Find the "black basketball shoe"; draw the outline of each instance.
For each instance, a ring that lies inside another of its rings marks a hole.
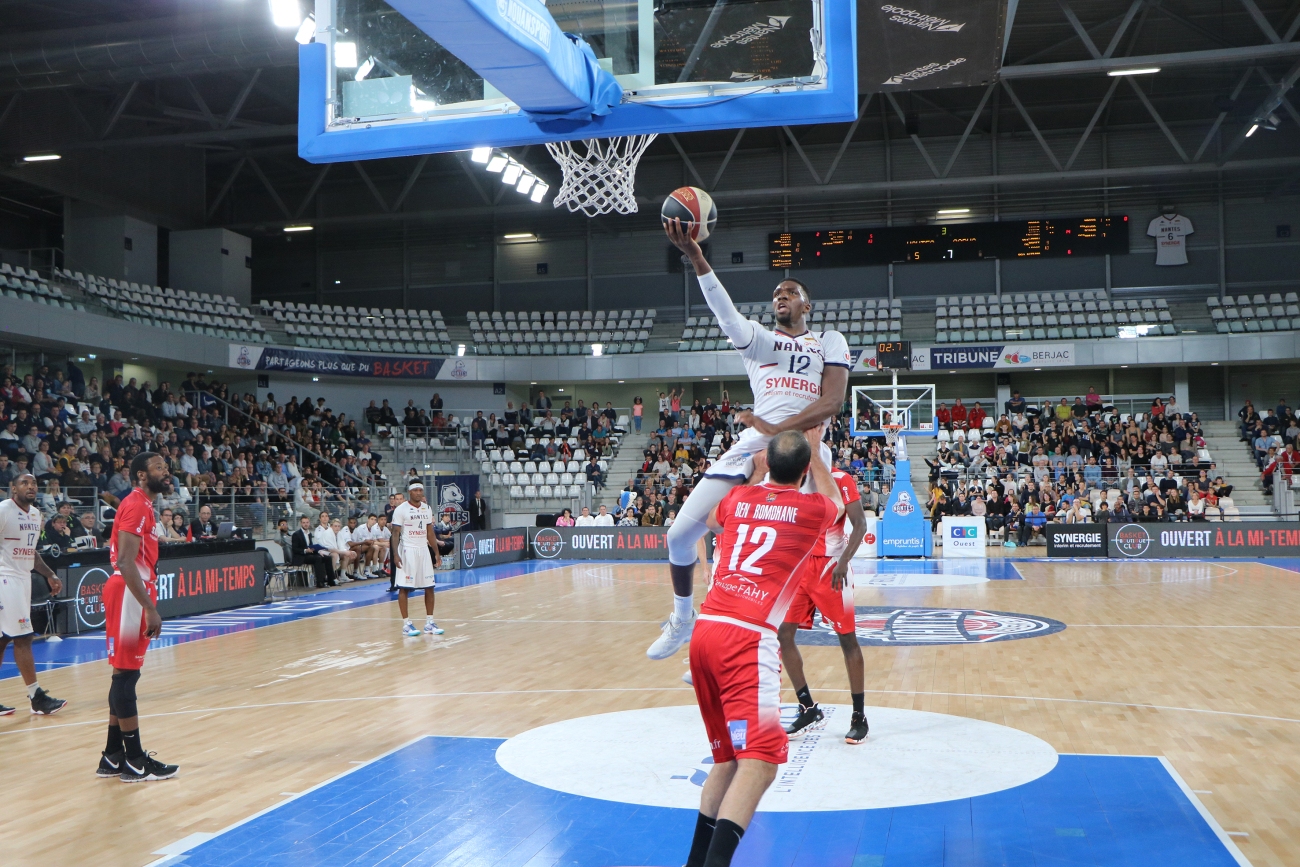
[[[863,742],[868,738],[869,726],[867,720],[864,714],[860,714],[855,712],[852,717],[851,726],[845,737],[845,743],[856,745]]]
[[[164,780],[174,777],[178,771],[178,766],[164,764],[154,759],[154,753],[150,753],[141,758],[124,758],[120,778],[124,782],[134,782]]]
[[[800,706],[800,713],[791,725],[785,730],[788,736],[795,737],[800,736],[808,731],[817,730],[824,727],[824,715],[819,706],[815,704],[811,707]]]
[[[0,716],[4,716],[11,715],[15,713],[15,708],[1,704],[0,705]]]
[[[53,715],[66,706],[67,701],[52,697],[42,688],[38,688],[36,693],[31,700],[31,709],[33,714],[40,715]]]
[[[121,776],[123,769],[124,752],[110,754],[106,753],[101,753],[101,758],[96,773],[99,778],[112,778]]]

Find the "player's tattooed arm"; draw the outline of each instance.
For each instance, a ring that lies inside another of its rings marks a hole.
[[[34,571],[44,577],[52,593],[56,595],[62,591],[62,583],[55,573],[43,560],[37,551],[34,561]]]

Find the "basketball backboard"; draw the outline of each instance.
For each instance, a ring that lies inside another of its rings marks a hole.
[[[851,391],[851,397],[853,414],[850,431],[852,436],[885,436],[884,426],[892,424],[901,425],[899,436],[936,436],[935,415],[936,411],[935,388],[934,384],[882,384],[878,385],[853,385]]]
[[[666,132],[852,121],[857,114],[856,5],[852,0],[549,0],[494,0],[504,16],[522,12],[551,16],[561,31],[581,36],[623,89],[623,101],[608,114],[587,120],[535,120],[458,57],[395,8],[415,9],[413,0],[315,0],[315,42],[301,47],[299,153],[310,162],[328,162]]]

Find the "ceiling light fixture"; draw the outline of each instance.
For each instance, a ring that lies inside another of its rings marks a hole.
[[[522,233],[507,233],[503,235],[504,240],[523,241],[533,241],[537,240],[537,236],[534,233],[528,232]]]
[[[1260,125],[1257,122],[1252,124],[1248,131],[1246,133],[1246,137],[1248,138],[1254,135],[1258,130]]]
[[[336,42],[334,48],[334,58],[336,67],[343,69],[351,69],[358,67],[358,57],[356,44],[352,42]]]
[[[486,170],[491,173],[497,173],[503,171],[510,161],[504,156],[497,155],[491,157],[486,166]]]
[[[1115,70],[1108,71],[1107,75],[1111,77],[1119,77],[1126,76],[1155,74],[1161,71],[1161,67],[1145,67],[1138,68]]]
[[[269,4],[272,20],[275,26],[285,28],[297,28],[302,20],[302,14],[299,0],[269,0]]]
[[[61,155],[57,154],[37,154],[23,157],[23,162],[31,163],[40,162],[56,161],[61,159]]]
[[[488,163],[492,156],[492,147],[478,147],[471,150],[471,161],[482,164]]]
[[[354,81],[362,81],[374,70],[376,63],[375,58],[371,57],[364,62],[360,66],[354,77]]]
[[[285,226],[282,230],[286,233],[308,232],[313,231],[314,227],[311,225],[295,225],[291,226]]]
[[[502,183],[508,185],[515,185],[518,181],[524,170],[521,165],[512,161],[504,170],[502,176]]]
[[[937,213],[942,216],[945,215],[958,215],[969,214],[971,209],[969,208],[953,208],[951,209],[940,209]]]
[[[309,14],[302,22],[295,36],[295,41],[304,45],[309,44],[314,40],[316,27],[314,16]]]
[[[529,173],[525,173],[519,182],[516,188],[519,193],[524,194],[528,194],[533,184],[537,182],[537,178]]]
[[[549,185],[539,180],[532,189],[530,197],[531,201],[538,203],[542,201],[549,189]]]

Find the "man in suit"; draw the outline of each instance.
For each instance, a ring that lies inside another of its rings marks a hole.
[[[317,586],[333,585],[337,583],[331,559],[328,552],[323,552],[313,544],[310,518],[303,515],[300,519],[300,527],[292,536],[293,565],[310,565],[315,576]]]
[[[481,490],[477,490],[468,507],[471,530],[479,531],[487,529],[489,520],[489,506],[482,496]]]

